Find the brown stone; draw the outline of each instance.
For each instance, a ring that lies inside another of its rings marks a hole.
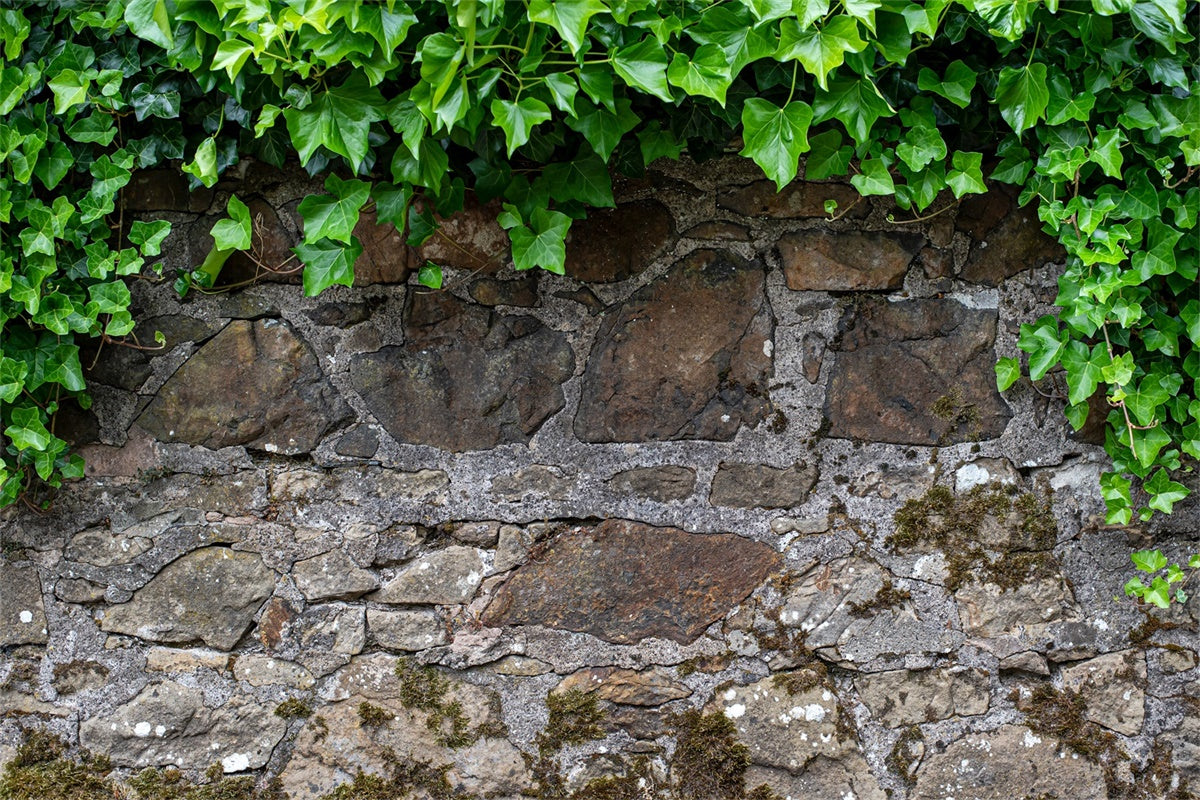
[[[985,194],[970,196],[962,201],[956,220],[956,229],[968,234],[973,240],[970,253],[960,275],[963,279],[993,286],[1022,271],[1064,258],[1061,245],[1043,232],[1033,204],[1018,209],[1016,202],[1016,190],[1006,186],[1000,186]]]
[[[277,320],[238,321],[232,322],[188,360],[168,380],[139,419],[139,424],[161,441],[190,443],[215,449],[235,445],[288,454],[310,452],[327,433],[350,417],[350,410],[320,368],[315,353],[287,324]]]
[[[223,268],[217,282],[218,286],[241,284],[253,279],[296,284],[301,282],[300,262],[291,249],[300,242],[300,235],[285,225],[272,205],[260,197],[247,199],[246,204],[251,216],[253,234],[251,252],[233,252]],[[204,253],[211,247],[211,238],[207,233],[219,217],[205,218],[202,230]]]
[[[40,580],[36,566],[18,567],[5,563],[0,568],[0,647],[24,644],[42,644],[48,641],[47,621]]]
[[[397,441],[434,446],[453,451],[488,449],[502,443],[527,442],[547,418],[564,406],[561,384],[574,373],[574,355],[564,336],[531,317],[506,315],[466,303],[445,293],[411,294],[405,316],[406,344],[355,357],[350,364],[351,382],[373,414]]]
[[[538,304],[537,277],[535,273],[527,272],[513,280],[502,280],[492,277],[484,277],[472,284],[469,291],[475,301],[486,306],[498,306],[502,305],[522,307],[534,307]]]
[[[953,277],[954,271],[954,260],[952,251],[926,246],[919,253],[925,277],[932,280]]]
[[[1145,687],[1147,671],[1145,655],[1141,651],[1128,650],[1121,652],[1110,653],[1065,667],[1062,671],[1064,688],[1080,692],[1086,704],[1085,717],[1118,733],[1133,737],[1141,732],[1145,714]]]
[[[363,251],[355,264],[355,286],[363,286],[377,284],[403,284],[420,263],[413,249],[407,245],[401,232],[391,223],[378,223],[374,211],[362,212],[354,233],[363,244]]]
[[[189,192],[187,178],[180,170],[164,169],[135,171],[122,194],[125,210],[132,212],[153,212],[166,211],[199,213],[205,211],[211,204],[214,192],[210,189],[201,187]]]
[[[553,691],[557,693],[575,690],[593,694],[600,700],[623,705],[642,706],[656,706],[690,696],[692,692],[689,687],[670,678],[664,670],[656,667],[642,671],[609,667],[593,667],[580,670],[566,677]]]
[[[693,534],[674,528],[660,528],[623,520],[608,520],[593,527],[580,526],[555,539],[538,559],[522,566],[503,584],[482,616],[485,626],[538,625],[588,633],[614,643],[633,643],[648,637],[668,638],[681,643],[690,642],[747,595],[781,565],[779,555],[768,546],[732,535]]]
[[[839,211],[847,209],[861,199],[856,190],[844,184],[794,181],[781,191],[777,191],[774,182],[767,180],[761,180],[745,186],[725,189],[718,194],[717,203],[719,207],[747,216],[793,219],[817,218],[827,216],[824,207],[825,200],[834,199],[838,204]],[[860,203],[848,216],[852,218],[863,218],[871,212],[868,203]]]
[[[837,362],[830,383],[826,409],[831,436],[909,445],[937,445],[1000,436],[1011,415],[996,389],[993,367],[996,311],[969,308],[953,300],[928,299],[899,302],[876,300],[862,302],[844,318]]]
[[[502,267],[507,259],[510,248],[509,236],[498,224],[497,217],[501,210],[501,204],[497,199],[483,205],[472,195],[467,195],[463,210],[450,217],[437,217],[441,228],[431,238],[417,249],[417,263],[423,264],[427,259],[439,265],[473,271],[494,272]]]
[[[721,220],[715,220],[700,223],[685,231],[683,237],[710,240],[739,241],[750,241],[749,227]]]
[[[583,282],[607,283],[624,280],[643,272],[671,243],[675,233],[674,220],[667,208],[656,200],[644,200],[621,205],[615,208],[589,211],[588,218],[573,223],[566,251],[566,274]]]
[[[818,470],[801,462],[785,468],[775,468],[759,464],[729,463],[721,462],[715,475],[709,499],[711,505],[742,508],[785,508],[803,505],[818,477]]]
[[[921,245],[921,239],[918,235],[869,232],[834,232],[814,230],[786,234],[778,240],[778,249],[788,287],[793,290],[816,291],[855,291],[896,289],[901,285],[905,274]]]
[[[668,465],[659,467],[636,468],[618,473],[608,481],[614,490],[623,494],[632,494],[644,497],[660,502],[682,501],[691,496],[695,486],[696,474],[693,469],[681,466]]]
[[[629,442],[690,439],[731,440],[742,425],[758,424],[770,409],[767,391],[772,367],[771,342],[774,321],[765,294],[765,273],[761,262],[745,262],[732,254],[698,250],[676,264],[666,275],[639,290],[604,318],[586,367],[574,433],[585,442]]]

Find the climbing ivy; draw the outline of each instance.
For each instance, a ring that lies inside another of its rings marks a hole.
[[[244,157],[282,166],[290,158],[326,179],[324,192],[300,203],[305,239],[297,247],[306,295],[350,282],[362,246],[353,232],[364,207],[420,245],[471,191],[483,201],[499,198],[516,268],[564,272],[566,232],[589,208],[613,206],[611,171],[637,175],[657,157],[707,159],[735,142],[781,190],[803,170],[808,180],[846,175],[861,195],[886,195],[915,217],[934,215],[992,181],[1013,184],[1068,253],[1056,313],[1022,325],[1018,346],[1026,357],[1001,359],[996,372],[1001,391],[1021,380],[1064,386],[1067,420],[1079,429],[1097,391],[1108,399],[1107,445],[1114,467],[1101,480],[1111,523],[1170,509],[1189,492],[1175,477],[1200,455],[1200,296],[1197,291],[1200,142],[1196,3],[1177,0],[751,0],[656,2],[649,0],[446,0],[0,0],[0,221],[6,226],[0,249],[0,445],[0,504],[12,503],[38,479],[55,485],[83,470],[54,429],[55,412],[66,399],[87,405],[79,339],[135,346],[128,281],[158,279],[157,257],[170,223],[126,220],[120,196],[133,171],[171,162],[206,187]],[[245,204],[233,197],[207,260],[175,281],[180,292],[213,284],[228,254],[250,246],[253,228]],[[440,269],[427,263],[418,279],[439,286]]]

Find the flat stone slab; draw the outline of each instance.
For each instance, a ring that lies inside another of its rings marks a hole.
[[[773,318],[765,293],[765,271],[761,262],[747,262],[729,253],[701,249],[681,260],[665,275],[634,293],[628,300],[606,313],[587,363],[574,430],[584,442],[636,442],[662,440],[731,440],[741,426],[758,424],[771,408],[767,395],[772,367]]]
[[[765,545],[730,534],[693,534],[674,528],[661,528],[623,520],[608,520],[595,526],[577,527],[555,539],[539,557],[516,570],[498,591],[482,616],[486,626],[538,625],[587,633],[617,644],[633,643],[649,637],[665,638],[684,643],[692,641],[782,565],[778,553]]]
[[[796,232],[780,237],[777,245],[788,288],[809,291],[841,291],[892,290],[900,287],[909,266],[919,251],[923,240],[919,235],[870,232],[831,232],[822,230]]]
[[[709,499],[711,505],[742,508],[787,508],[803,505],[818,477],[817,469],[802,462],[783,468],[778,468],[757,464],[721,462],[715,475]]]
[[[1064,688],[1080,692],[1086,704],[1085,718],[1119,733],[1132,737],[1141,732],[1145,714],[1145,689],[1147,671],[1145,653],[1135,650],[1128,650],[1103,655],[1062,668]]]
[[[286,454],[309,453],[328,433],[350,418],[350,410],[323,372],[312,349],[285,323],[278,320],[236,321],[230,323],[182,365],[161,388],[137,422],[161,442],[183,442],[215,449],[237,445]]]
[[[996,389],[994,378],[996,310],[970,308],[949,298],[902,301],[870,300],[860,303],[845,316],[826,403],[831,436],[865,441],[930,446],[994,438],[1003,432],[1012,414]]]
[[[985,713],[989,707],[990,683],[986,671],[970,668],[951,668],[918,671],[898,670],[862,675],[855,681],[864,703],[883,724],[892,728],[940,720],[955,716],[972,716]]]
[[[824,207],[826,200],[835,200],[840,210],[848,209],[860,198],[856,190],[846,184],[793,181],[780,192],[771,180],[760,180],[744,186],[722,189],[717,196],[717,206],[745,216],[790,219],[822,218],[828,216]],[[871,210],[869,204],[863,203],[850,213],[851,218],[861,218],[867,216]]]
[[[566,251],[566,272],[571,277],[584,282],[606,283],[624,280],[641,273],[672,243],[675,232],[674,218],[663,204],[653,199],[623,204],[614,208],[589,211],[587,218],[572,225]]]
[[[448,294],[411,294],[405,314],[406,344],[355,357],[350,366],[351,383],[386,430],[400,442],[427,445],[455,452],[487,449],[503,443],[525,443],[564,403],[561,384],[574,373],[575,357],[564,335],[546,327],[533,317],[508,315],[464,302]]]
[[[0,647],[27,644],[45,644],[48,640],[47,622],[40,579],[36,567],[17,567],[4,563],[0,567]]]

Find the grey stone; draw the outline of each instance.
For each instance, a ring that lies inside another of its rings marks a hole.
[[[613,490],[622,494],[630,494],[648,498],[661,503],[686,500],[693,494],[696,480],[696,472],[691,468],[673,465],[637,468],[620,472],[608,480]]]
[[[335,452],[340,455],[352,458],[361,458],[370,459],[378,452],[379,442],[378,435],[368,425],[358,425],[339,439],[334,447]]]
[[[1200,781],[1200,716],[1193,714],[1185,714],[1181,724],[1171,732],[1173,762],[1180,775],[1185,777],[1190,781]]]
[[[827,343],[824,337],[814,332],[807,332],[802,339],[801,346],[802,357],[801,370],[806,380],[811,384],[815,384],[819,378],[826,351]]]
[[[48,640],[48,630],[41,584],[37,568],[33,566],[20,567],[5,563],[0,565],[0,647],[28,644],[45,644]]]
[[[392,566],[408,560],[414,556],[427,539],[427,530],[421,526],[404,524],[397,524],[379,532],[375,555],[375,564],[379,566]]]
[[[152,641],[183,643],[197,641],[222,650],[230,650],[250,627],[259,608],[274,589],[275,575],[256,554],[240,552],[221,547],[209,547],[193,551],[169,564],[145,586],[138,590],[130,602],[109,608],[101,621],[101,628],[108,632],[128,634]]]
[[[295,622],[282,633],[290,645],[280,651],[284,654],[294,654],[291,659],[300,663],[318,677],[322,676],[347,663],[351,657],[363,651],[366,643],[365,610],[361,607],[331,604],[310,607],[296,618]]]
[[[783,770],[752,766],[745,773],[744,786],[747,792],[765,784],[785,800],[887,800],[888,796],[880,786],[865,760],[855,752],[841,756],[836,760],[822,756],[812,759],[799,775]]]
[[[560,501],[565,500],[574,486],[574,480],[563,473],[563,469],[545,465],[536,464],[523,468],[512,474],[501,474],[493,477],[491,493],[498,501],[512,503],[520,502],[530,496]]]
[[[1047,676],[1051,674],[1046,658],[1038,651],[1026,650],[1008,656],[1000,660],[999,666],[1002,671],[1020,671],[1038,675]]]
[[[489,665],[488,670],[500,675],[512,676],[529,677],[546,674],[552,671],[551,666],[545,662],[538,659],[516,655],[509,655]]]
[[[1062,668],[1063,687],[1080,693],[1086,704],[1085,718],[1119,733],[1132,737],[1141,732],[1145,714],[1146,659],[1143,651],[1128,650],[1103,655]]]
[[[498,541],[501,524],[495,521],[483,521],[479,522],[466,522],[454,524],[451,531],[451,535],[454,539],[462,544],[479,547],[495,547]]]
[[[447,644],[448,639],[446,625],[438,614],[432,609],[398,610],[386,610],[367,608],[367,624],[370,634],[381,647],[394,650],[418,651]]]
[[[66,695],[103,688],[107,683],[110,670],[102,664],[89,661],[75,661],[56,666],[54,673],[54,688],[61,695]]]
[[[778,468],[757,464],[721,462],[715,475],[709,499],[711,505],[744,508],[787,508],[803,505],[818,477],[817,469],[801,462],[785,468]]]
[[[369,598],[375,602],[454,605],[468,602],[481,584],[484,571],[484,562],[482,552],[474,548],[459,546],[451,546],[419,557]]]
[[[81,604],[95,602],[103,599],[105,595],[105,587],[83,579],[60,579],[55,586],[55,596],[64,602]]]
[[[985,713],[989,707],[990,687],[987,672],[967,667],[916,671],[900,670],[860,675],[855,681],[862,700],[875,718],[892,728],[940,720],[955,716],[973,716]]]
[[[494,567],[497,572],[503,572],[511,569],[524,562],[529,549],[535,539],[532,532],[513,525],[501,526],[498,537],[498,543],[494,559]]]
[[[65,554],[66,559],[103,567],[129,563],[153,546],[153,540],[146,537],[126,535],[98,529],[89,529],[72,537]]]
[[[246,654],[238,657],[234,663],[233,672],[235,679],[246,682],[255,687],[281,685],[301,690],[309,689],[315,684],[315,680],[310,672],[301,665],[259,654]]]
[[[338,549],[312,558],[296,562],[293,567],[292,576],[300,592],[311,602],[334,599],[354,599],[378,588],[379,582],[374,573],[361,568],[342,550]]]
[[[203,769],[218,761],[226,773],[262,768],[286,730],[286,723],[267,707],[243,698],[236,698],[216,709],[206,708],[201,690],[170,682],[147,685],[137,696],[108,713],[84,720],[80,726],[80,741],[85,748],[107,755],[116,765],[137,768],[152,766],[172,766],[184,769]]]
[[[1071,592],[1061,576],[1034,576],[1013,589],[1005,589],[993,583],[982,583],[972,580],[961,587],[955,594],[964,632],[970,637],[993,638],[1004,636],[1022,636],[1036,638],[1045,632],[1049,623],[1077,617]]]
[[[1195,667],[1197,663],[1197,656],[1194,651],[1183,648],[1161,650],[1159,656],[1160,668],[1167,674],[1175,674],[1189,670]]]
[[[967,735],[952,742],[941,752],[927,754],[916,775],[916,783],[909,800],[945,800],[949,795],[958,800],[1011,800],[1015,798],[1060,796],[1065,789],[1071,798],[1105,800],[1108,796],[1100,766],[1065,750],[1057,740],[1016,725],[1004,725],[993,731]]]

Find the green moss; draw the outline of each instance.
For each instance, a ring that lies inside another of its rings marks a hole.
[[[275,715],[286,720],[301,719],[305,719],[311,716],[313,712],[311,705],[304,701],[297,698],[292,698],[280,703],[274,710]]]
[[[385,751],[390,773],[388,777],[358,771],[353,781],[339,786],[321,800],[403,800],[418,791],[435,800],[472,800],[476,795],[454,790],[446,776],[452,765],[433,766],[426,762],[398,758],[393,751]]]
[[[129,786],[135,790],[137,800],[283,800],[283,794],[277,780],[263,788],[258,788],[256,778],[248,776],[230,778],[224,777],[220,764],[214,764],[206,773],[207,783],[199,784],[186,780],[181,772],[172,768],[161,770],[151,768],[145,769],[129,781]]]
[[[357,708],[357,712],[363,726],[377,728],[382,726],[395,718],[394,714],[384,708],[362,701]]]
[[[677,666],[678,675],[682,678],[687,677],[698,672],[713,674],[720,672],[727,668],[733,658],[727,653],[695,656],[680,662]]]
[[[79,761],[65,756],[66,744],[60,738],[41,731],[34,730],[29,732],[14,758],[4,768],[0,781],[0,799],[5,800],[110,800],[117,796],[115,788],[107,776],[111,768],[105,759],[86,757]]]
[[[460,702],[456,700],[447,700],[451,685],[450,681],[431,665],[416,666],[408,658],[400,658],[397,663],[395,673],[400,682],[398,698],[404,707],[424,712],[427,716],[426,724],[440,745],[456,749],[468,746],[484,736],[506,736],[506,730],[495,725],[481,726],[473,730]]]
[[[963,391],[958,387],[952,387],[948,393],[938,398],[930,408],[930,413],[949,424],[943,439],[955,431],[964,427],[972,438],[977,438],[980,434],[980,414],[976,405],[964,402]]]
[[[588,781],[585,785],[569,794],[569,800],[643,800],[655,796],[653,777],[649,761],[645,756],[639,756],[625,771],[623,775],[609,775]]]
[[[693,710],[675,717],[677,740],[676,748],[671,764],[671,772],[675,779],[675,792],[679,800],[741,800],[744,796],[744,775],[750,763],[748,747],[736,740],[736,728],[733,722],[722,713],[703,714]]]
[[[906,590],[896,589],[890,578],[885,578],[880,588],[872,599],[861,603],[854,602],[850,604],[850,614],[857,617],[870,617],[880,610],[899,607],[911,599],[911,593]]]
[[[780,794],[776,792],[768,785],[763,783],[746,793],[747,800],[785,800]]]
[[[912,769],[916,759],[915,745],[923,742],[923,735],[918,725],[912,725],[902,733],[885,760],[885,765],[895,774],[910,788],[915,784],[915,776]]]
[[[556,751],[567,745],[578,745],[592,739],[604,738],[605,733],[600,724],[604,718],[595,695],[578,689],[572,689],[562,692],[549,694],[545,699],[549,712],[549,718],[546,728],[538,737],[539,750]]]

